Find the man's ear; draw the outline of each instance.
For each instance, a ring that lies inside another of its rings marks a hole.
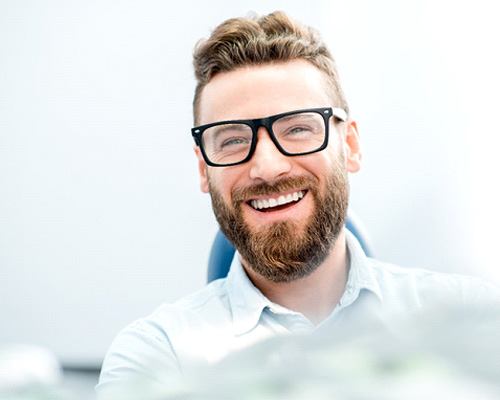
[[[360,170],[361,164],[361,160],[362,156],[361,152],[359,136],[357,125],[355,121],[349,120],[346,124],[345,136],[344,140],[346,145],[345,147],[346,151],[346,163],[347,171],[352,173]]]
[[[200,181],[200,188],[202,192],[207,193],[209,192],[208,177],[207,165],[204,160],[199,147],[199,146],[194,145],[194,150],[198,160],[198,166]]]

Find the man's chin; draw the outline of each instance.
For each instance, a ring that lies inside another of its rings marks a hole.
[[[302,236],[307,225],[307,221],[300,223],[296,221],[288,219],[284,219],[276,221],[269,223],[261,223],[256,221],[250,220],[249,222],[249,218],[243,218],[248,231],[252,236],[267,237],[265,236],[275,237],[276,232],[287,233],[290,237],[294,239],[298,237]]]

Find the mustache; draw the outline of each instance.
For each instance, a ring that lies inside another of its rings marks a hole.
[[[270,195],[295,189],[304,189],[311,190],[317,186],[318,180],[312,177],[306,176],[298,176],[296,177],[292,177],[282,178],[271,183],[263,182],[253,185],[241,188],[236,188],[231,193],[233,204],[238,204],[242,202],[247,201],[253,197],[266,195]]]

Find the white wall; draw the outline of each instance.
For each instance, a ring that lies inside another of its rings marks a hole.
[[[0,342],[30,342],[50,347],[65,363],[98,363],[116,332],[131,320],[147,314],[163,301],[169,301],[203,286],[210,242],[216,229],[207,196],[199,193],[190,133],[193,81],[190,57],[194,43],[224,19],[254,10],[261,13],[280,8],[323,31],[335,54],[354,116],[358,119],[365,151],[363,171],[352,179],[352,204],[370,230],[379,258],[405,265],[468,272],[498,280],[494,259],[494,227],[499,221],[496,187],[498,138],[497,103],[499,62],[495,42],[500,33],[486,0],[472,3],[382,0],[305,2],[273,1],[236,2],[225,0],[202,2],[127,1],[11,1],[0,4]]]
[[[496,255],[498,228],[500,222],[498,180],[500,162],[497,154],[500,143],[500,124],[498,118],[498,105],[500,58],[497,41],[500,31],[492,1],[396,1],[377,1],[333,2],[327,15],[337,15],[330,27],[330,34],[354,112],[358,119],[365,150],[364,169],[353,181],[353,205],[369,226],[377,250],[382,258],[409,266],[425,266],[433,269],[477,274],[500,283],[500,271]]]

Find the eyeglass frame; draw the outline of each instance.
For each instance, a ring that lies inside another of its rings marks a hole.
[[[320,108],[315,108],[301,109],[277,114],[263,118],[220,121],[193,127],[191,132],[196,145],[200,148],[203,158],[207,165],[214,167],[227,167],[242,164],[249,161],[254,155],[258,139],[258,128],[265,127],[271,139],[277,148],[282,154],[290,157],[307,155],[321,151],[327,147],[329,136],[329,120],[332,116],[341,122],[346,122],[348,117],[347,113],[344,109],[336,107],[322,107]],[[277,119],[296,114],[305,113],[312,112],[320,114],[323,118],[325,126],[325,137],[321,146],[314,150],[300,153],[289,153],[281,146],[272,129],[273,124]],[[218,164],[211,161],[206,153],[201,139],[204,131],[211,127],[229,124],[241,124],[249,126],[252,131],[252,137],[250,147],[248,154],[243,160],[236,162],[224,164]]]

